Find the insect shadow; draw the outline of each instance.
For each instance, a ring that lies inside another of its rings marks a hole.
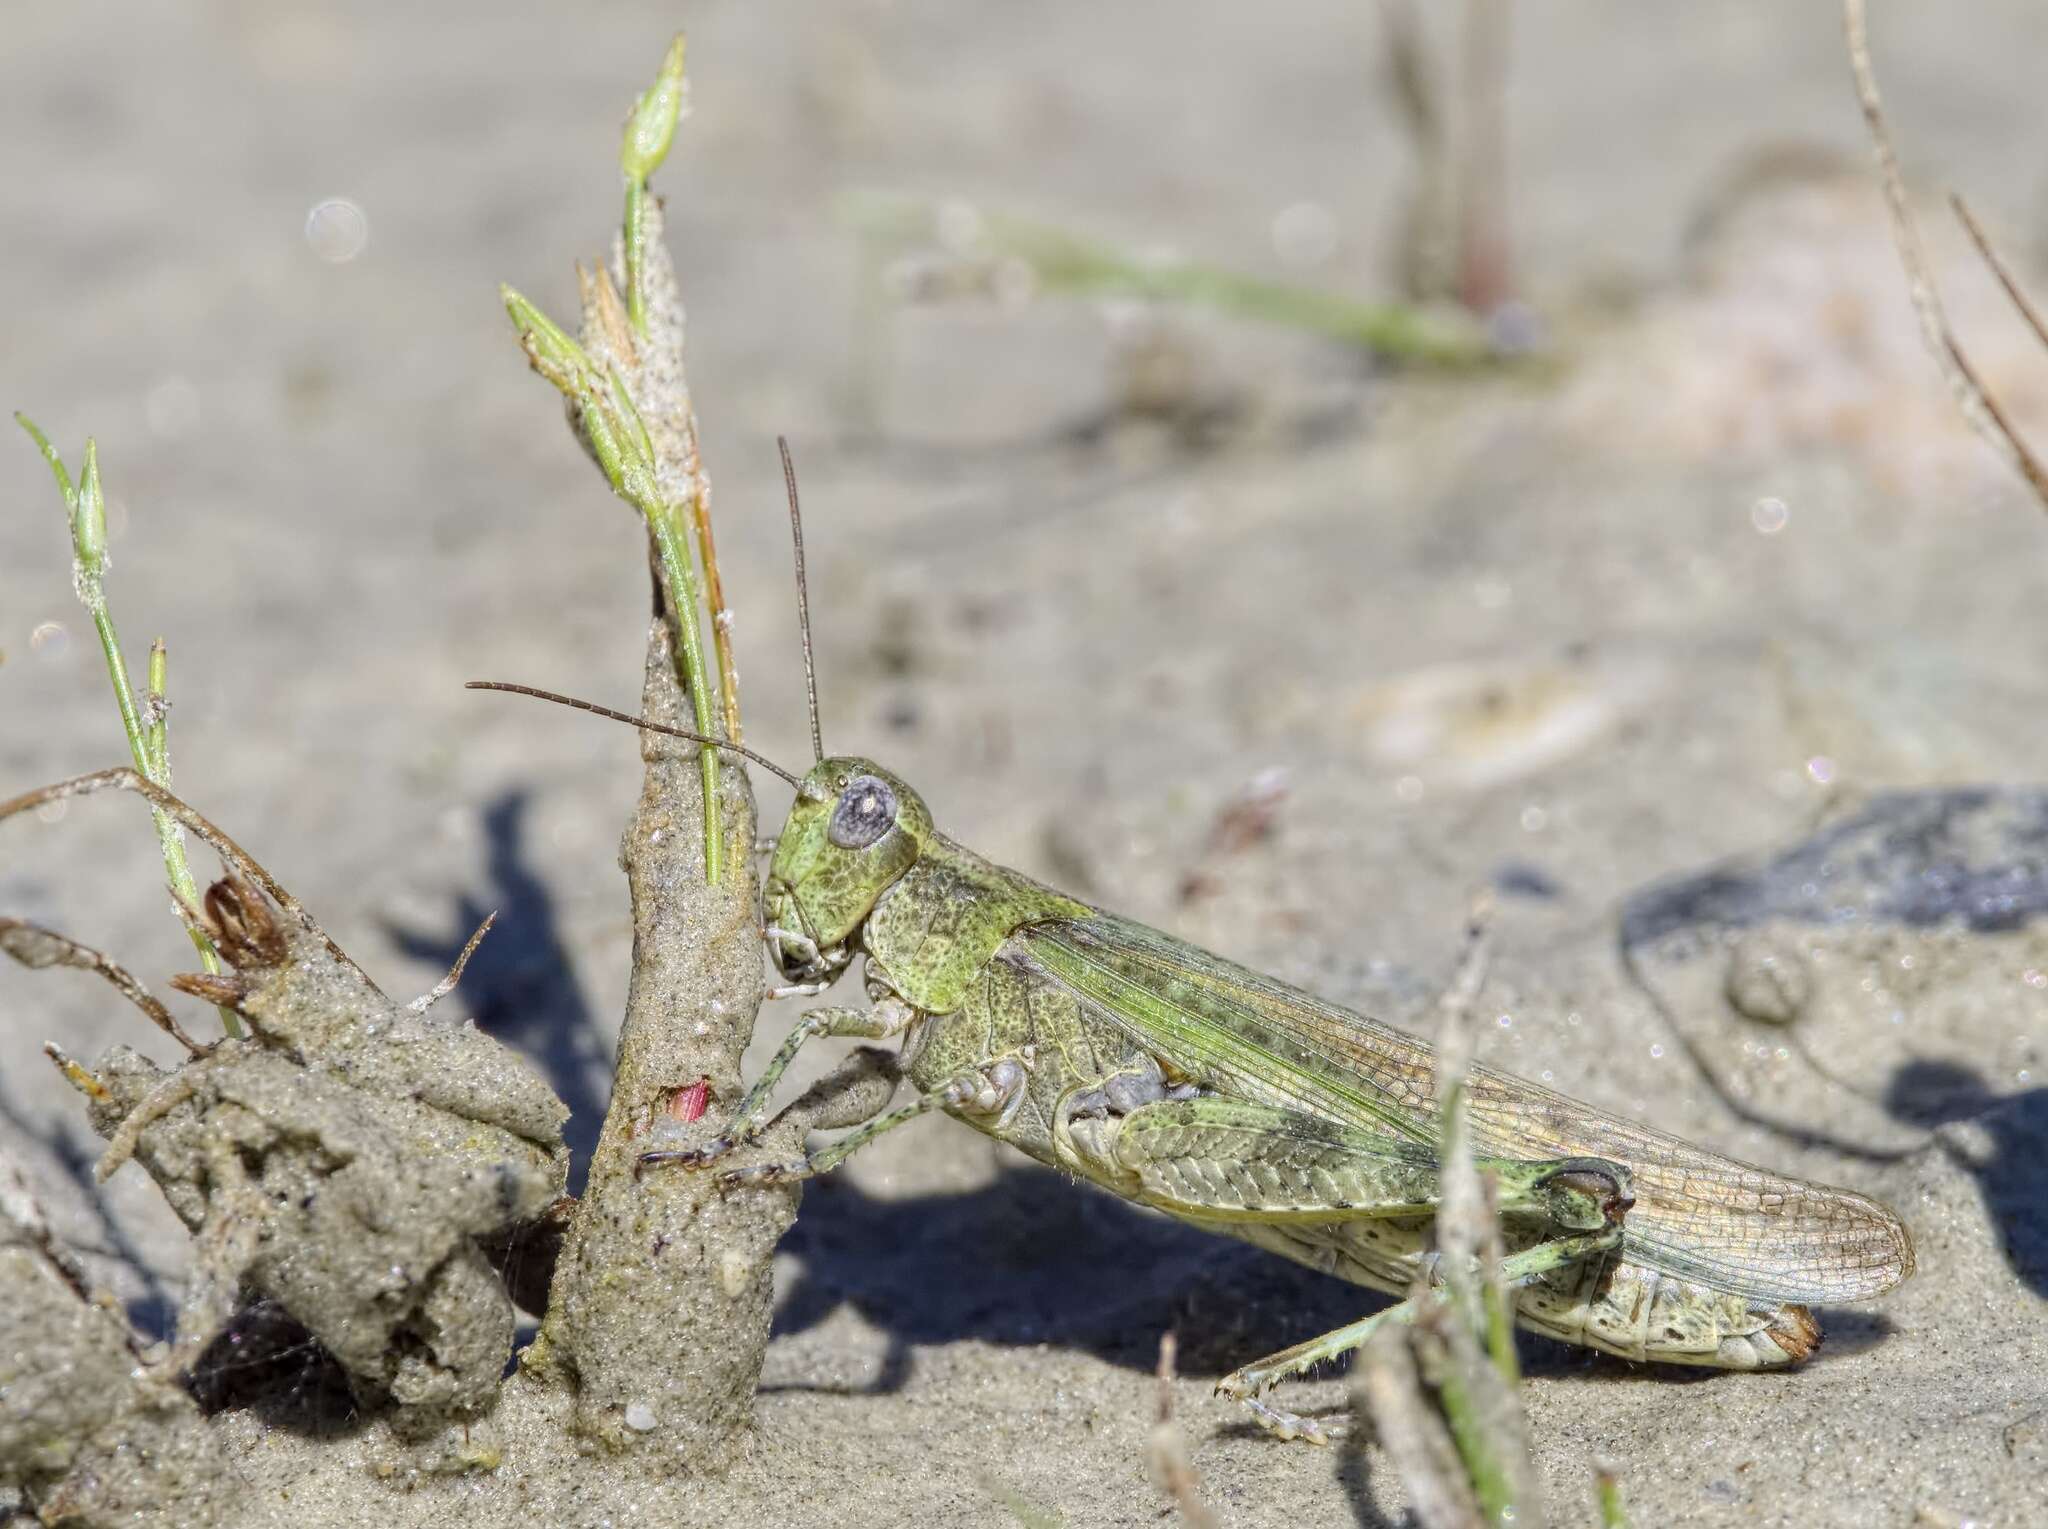
[[[814,1181],[783,1248],[801,1258],[802,1270],[780,1299],[773,1324],[777,1337],[805,1333],[848,1304],[888,1337],[880,1371],[861,1393],[894,1393],[908,1381],[914,1346],[970,1341],[1069,1347],[1134,1370],[1151,1371],[1163,1331],[1178,1333],[1183,1374],[1215,1376],[1387,1303],[1378,1294],[1127,1205],[1040,1167],[1005,1166],[992,1183],[978,1189],[887,1200],[870,1194],[846,1173]],[[830,1389],[796,1383],[779,1389]]]
[[[498,920],[470,960],[455,994],[483,1030],[534,1061],[571,1114],[563,1131],[571,1154],[569,1193],[579,1193],[606,1112],[611,1062],[610,1048],[574,975],[555,900],[533,865],[528,833],[529,795],[515,788],[496,797],[483,811],[489,884],[483,895],[462,894],[443,929],[431,930],[385,922],[385,933],[404,954],[447,970],[482,920],[495,908]]]
[[[799,1381],[771,1384],[763,1389],[889,1394],[908,1384],[916,1346],[970,1341],[1067,1347],[1138,1372],[1154,1368],[1161,1333],[1177,1333],[1181,1374],[1209,1379],[1390,1304],[1393,1298],[1151,1213],[1035,1165],[1005,1165],[992,1182],[978,1189],[889,1199],[870,1194],[845,1172],[813,1181],[782,1250],[800,1258],[801,1269],[779,1298],[773,1325],[774,1337],[801,1335],[849,1305],[888,1339],[883,1359],[870,1382],[849,1387]],[[1517,1342],[1525,1375],[1684,1383],[1716,1380],[1725,1372],[1629,1361],[1521,1332]],[[1880,1341],[1890,1325],[1881,1316],[1828,1312],[1829,1347],[1849,1351]]]

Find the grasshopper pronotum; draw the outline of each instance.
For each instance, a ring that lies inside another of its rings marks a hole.
[[[656,729],[741,754],[789,780],[798,793],[776,843],[762,898],[766,938],[779,972],[800,991],[820,992],[863,956],[867,1005],[808,1011],[739,1105],[722,1135],[701,1150],[648,1152],[641,1161],[707,1168],[766,1126],[772,1092],[799,1048],[818,1035],[902,1040],[901,1070],[915,1097],[798,1161],[725,1169],[728,1183],[814,1177],[887,1131],[935,1109],[1124,1198],[1378,1290],[1404,1294],[1431,1272],[1433,1215],[1439,1196],[1434,1052],[1413,1037],[998,866],[938,831],[922,798],[898,776],[864,758],[823,754],[806,609],[802,614],[816,764],[800,776],[736,746],[677,728]],[[1861,1194],[1772,1174],[1483,1066],[1470,1072],[1466,1104],[1480,1167],[1495,1178],[1517,1320],[1532,1331],[1633,1359],[1748,1370],[1797,1364],[1821,1341],[1808,1303],[1860,1300],[1887,1291],[1913,1272],[1911,1238],[1895,1213]],[[1411,1310],[1408,1301],[1234,1371],[1217,1384],[1282,1436],[1324,1439],[1321,1427],[1260,1400],[1274,1383],[1361,1346],[1374,1326]],[[478,682],[556,700],[642,726],[656,724],[528,687]]]

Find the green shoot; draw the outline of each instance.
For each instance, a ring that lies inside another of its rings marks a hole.
[[[1603,1464],[1595,1468],[1597,1501],[1602,1529],[1629,1529],[1630,1524],[1617,1475],[1611,1467]]]
[[[1183,304],[1319,335],[1397,360],[1444,368],[1469,368],[1494,356],[1484,332],[1473,322],[1402,303],[1368,302],[1323,290],[1289,285],[1193,261],[1151,259],[1056,227],[1001,214],[980,215],[964,262],[1021,261],[1044,291],[1077,296],[1117,296]],[[932,210],[923,203],[903,198],[862,198],[850,204],[849,218],[866,238],[883,247],[908,248],[931,243]]]
[[[109,566],[104,499],[94,439],[87,439],[81,476],[76,484],[46,434],[22,413],[14,415],[52,470],[69,519],[74,558],[74,589],[95,626],[135,768],[149,781],[167,789],[171,783],[165,690],[167,654],[160,638],[151,648],[146,706],[139,707],[105,594],[104,579]],[[187,861],[183,830],[162,811],[153,809],[165,868],[175,895],[187,907],[199,906],[199,893]],[[222,964],[211,942],[198,928],[186,926],[206,973],[219,974]],[[232,1009],[218,1009],[228,1036],[242,1035],[241,1021]]]
[[[643,270],[644,229],[648,179],[666,157],[685,103],[685,38],[679,33],[670,45],[654,84],[637,98],[625,130],[620,162],[625,184],[624,265],[628,314],[635,335],[647,335]]]
[[[712,692],[698,621],[699,592],[684,533],[684,507],[669,502],[659,487],[654,445],[626,385],[615,368],[601,372],[586,350],[521,294],[508,286],[501,288],[502,298],[534,368],[575,404],[582,430],[613,491],[640,512],[654,541],[669,609],[674,613],[684,683],[692,702],[694,729],[708,735],[715,733]],[[715,885],[724,874],[717,751],[706,745],[699,752],[705,816],[706,881]]]

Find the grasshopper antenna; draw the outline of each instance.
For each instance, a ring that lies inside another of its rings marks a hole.
[[[784,474],[792,529],[800,627],[811,731],[816,762],[824,761],[809,609],[803,537],[796,480],[790,449],[786,437],[777,436]]]
[[[772,772],[802,792],[805,784],[802,778],[751,749],[726,740],[611,709],[588,701],[521,684],[487,681],[471,681],[464,684],[467,689],[498,691],[528,696],[566,706],[639,728],[713,747],[746,759]]]

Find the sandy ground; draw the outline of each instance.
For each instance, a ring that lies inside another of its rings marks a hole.
[[[599,491],[507,337],[495,281],[567,307],[569,266],[614,218],[613,128],[671,28],[690,28],[696,108],[663,180],[693,318],[691,361],[739,630],[750,743],[795,760],[806,747],[772,435],[792,435],[805,481],[828,743],[887,759],[968,843],[1089,896],[1396,1020],[1427,1004],[1472,887],[1503,890],[1487,1059],[1749,1159],[1879,1194],[1914,1225],[1921,1273],[1880,1308],[1823,1313],[1829,1345],[1797,1374],[1693,1376],[1528,1344],[1533,1427],[1563,1520],[1611,1459],[1642,1524],[2028,1524],[2048,1510],[2048,1201],[2029,1172],[2048,1144],[2038,798],[1923,795],[2038,778],[2043,524],[1950,412],[1918,344],[1872,195],[1831,7],[1732,16],[1589,3],[1519,18],[1510,95],[1512,225],[1527,294],[1552,320],[1565,364],[1539,381],[1388,380],[1325,348],[1208,321],[1179,325],[1195,394],[1230,406],[1205,437],[1113,414],[1120,316],[1060,303],[898,314],[885,358],[860,343],[860,268],[834,199],[859,188],[954,196],[1361,293],[1380,292],[1407,160],[1376,71],[1372,8],[1291,0],[1269,6],[725,5],[42,8],[13,18],[0,64],[0,280],[6,392],[72,450],[95,431],[112,500],[114,606],[132,650],[169,638],[179,783],[278,873],[394,992],[429,985],[483,909],[503,912],[461,995],[483,1024],[540,1059],[591,1139],[626,977],[629,923],[613,856],[636,768],[624,734],[458,689],[486,673],[630,701],[646,593],[634,524]],[[589,1466],[523,1498],[501,1480],[461,1489],[508,1521],[1010,1524],[1021,1499],[1075,1526],[1158,1521],[1142,1458],[1158,1333],[1183,1334],[1182,1414],[1213,1502],[1233,1525],[1398,1521],[1402,1494],[1382,1460],[1273,1445],[1206,1392],[1213,1375],[1362,1310],[1358,1291],[1079,1194],[941,1121],[896,1136],[809,1195],[788,1247],[754,1459],[727,1483],[644,1495]],[[2023,262],[2039,243],[2041,11],[2007,1],[1884,19],[1880,56],[1911,169],[1969,191]],[[81,1186],[93,1144],[35,1048],[154,1041],[86,981],[0,970],[0,1127],[71,1237],[144,1323],[162,1326],[182,1273],[183,1233],[133,1169],[96,1204]],[[44,472],[24,443],[0,458],[0,792],[117,761],[122,749]],[[150,979],[188,967],[139,810],[97,801],[5,830],[0,906],[99,943]],[[249,1461],[298,1522],[436,1522],[443,1491],[394,1492],[345,1451],[314,1481],[245,1417]],[[1959,321],[2018,413],[2048,415],[2048,373],[1943,232]],[[1789,1029],[1744,1019],[1726,994],[1760,941],[1795,951],[1806,987]],[[1270,836],[1232,855],[1208,847],[1217,813],[1260,780],[1283,787]],[[361,254],[332,264],[308,247],[308,212],[339,196],[368,217]],[[1275,218],[1304,201],[1327,211],[1335,248],[1300,270],[1275,253]]]

